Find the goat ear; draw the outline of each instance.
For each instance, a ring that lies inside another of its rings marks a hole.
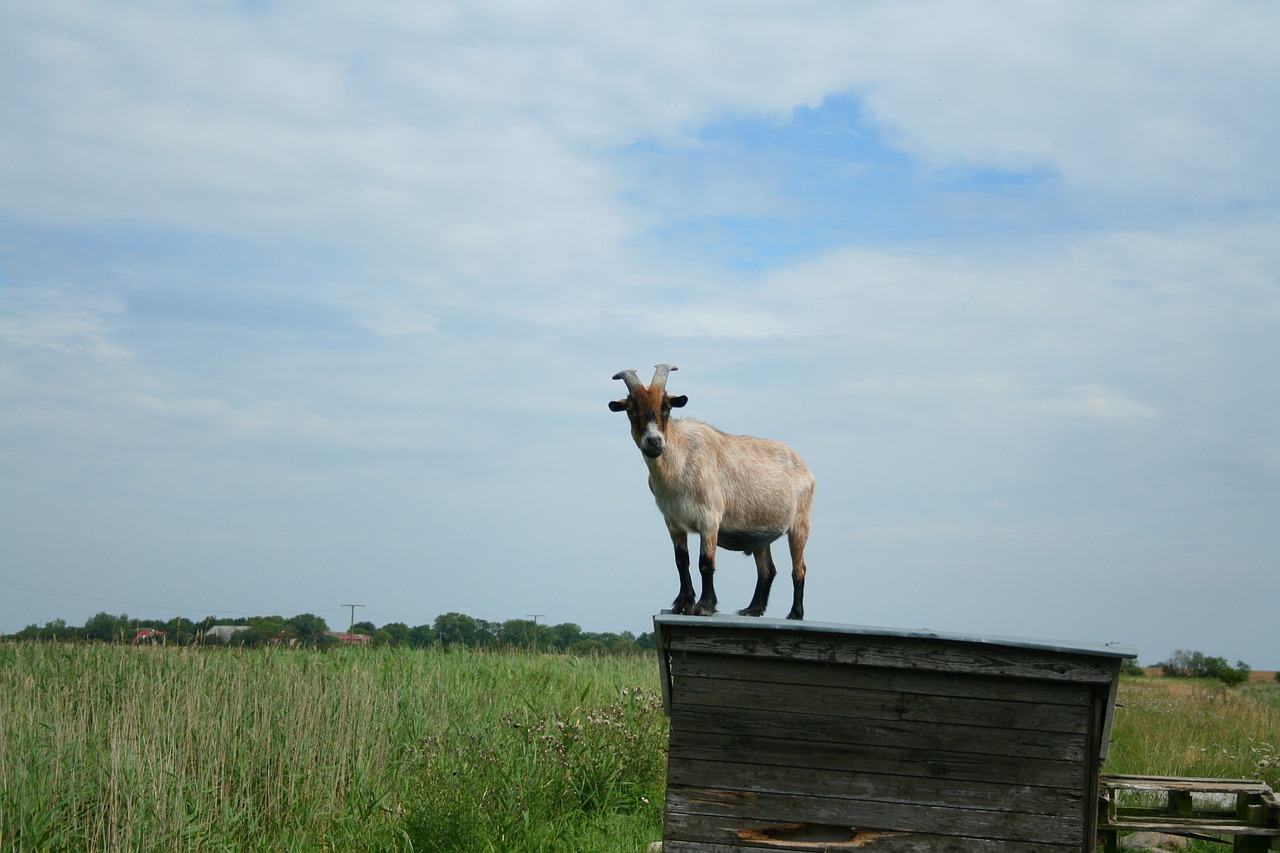
[[[685,395],[680,395],[669,398],[669,403],[672,408],[677,408],[685,406],[688,401],[688,397]]]
[[[626,410],[627,406],[627,399],[622,399],[624,400],[610,401],[608,404],[609,409],[614,412],[621,412]]]

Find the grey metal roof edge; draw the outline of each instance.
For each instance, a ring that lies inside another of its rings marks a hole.
[[[734,615],[695,616],[677,615],[665,610],[654,616],[655,627],[662,625],[695,627],[700,626],[711,626],[800,633],[826,633],[847,635],[923,639],[993,645],[1099,656],[1135,659],[1139,653],[1135,646],[1113,642],[1095,643],[935,631],[928,629],[903,629],[875,626],[802,621],[763,617],[746,617]]]

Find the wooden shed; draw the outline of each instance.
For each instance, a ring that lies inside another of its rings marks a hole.
[[[1119,645],[1089,645],[724,616],[655,616],[664,694],[671,727],[663,852],[751,850],[827,851],[859,849],[881,853],[988,853],[1060,853],[1096,850],[1099,771],[1107,750],[1120,665],[1137,651]]]

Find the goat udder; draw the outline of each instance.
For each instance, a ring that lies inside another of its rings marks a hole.
[[[732,551],[739,551],[747,553],[754,553],[766,547],[783,535],[786,531],[777,529],[755,530],[726,530],[721,528],[718,534],[717,546]]]

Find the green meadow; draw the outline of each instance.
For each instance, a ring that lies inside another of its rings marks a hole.
[[[171,649],[103,645],[5,644],[0,646],[0,849],[21,851],[636,850],[660,836],[666,734],[653,657],[564,657],[494,652],[339,649],[324,653],[293,650]]]
[[[344,648],[323,652],[283,649],[138,648],[100,644],[6,643],[0,645],[0,844],[5,851],[640,851],[661,836],[666,733],[654,656],[553,656],[520,652]],[[1108,772],[1262,778],[1279,788],[1280,684],[1255,684],[1235,689],[1183,679],[1124,679]]]

